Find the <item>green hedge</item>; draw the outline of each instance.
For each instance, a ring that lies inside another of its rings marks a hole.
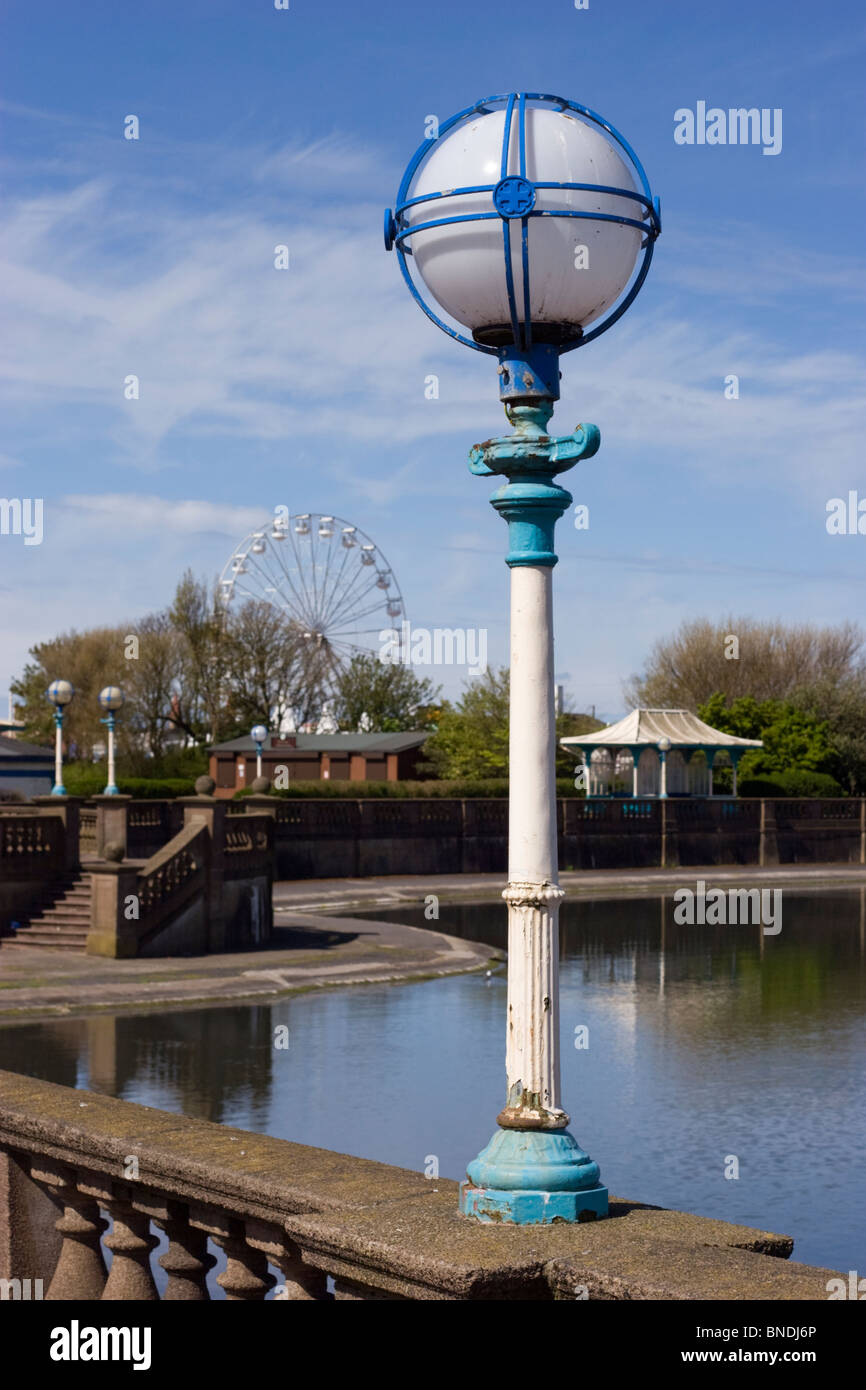
[[[841,785],[829,774],[800,769],[790,769],[765,778],[744,778],[738,781],[738,794],[742,797],[787,798],[838,798],[847,795]]]
[[[322,780],[294,782],[288,789],[273,791],[273,795],[289,799],[302,798],[356,799],[363,798],[508,798],[508,779],[500,778],[474,781],[451,780],[405,781],[392,782],[378,781],[341,781]],[[561,797],[582,795],[576,792],[572,779],[557,779],[557,795]],[[250,788],[235,792],[234,799],[241,799],[252,794]]]
[[[117,785],[120,792],[140,799],[169,799],[180,796],[194,794],[194,778],[157,777],[151,778],[118,776]],[[106,782],[106,764],[71,763],[64,766],[64,785],[69,795],[90,797],[103,793]]]

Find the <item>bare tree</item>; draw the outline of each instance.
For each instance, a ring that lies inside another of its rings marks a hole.
[[[852,622],[826,628],[807,625],[792,625],[731,616],[720,623],[694,619],[683,623],[672,637],[659,640],[653,647],[644,671],[627,682],[623,691],[630,706],[695,708],[719,691],[730,701],[748,694],[758,701],[769,699],[791,700],[798,692],[823,683],[832,686],[853,677],[864,668],[864,633]]]

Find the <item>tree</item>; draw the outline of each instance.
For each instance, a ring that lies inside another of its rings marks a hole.
[[[229,715],[233,721],[247,731],[252,724],[259,722],[278,728],[290,717],[299,724],[309,717],[311,702],[310,678],[306,660],[306,644],[300,628],[281,611],[265,601],[251,599],[231,611],[225,622],[223,653],[223,671]]]
[[[812,716],[826,718],[834,751],[830,771],[852,796],[866,794],[866,675],[860,670],[840,680],[829,678],[822,679],[795,694],[794,703]]]
[[[51,744],[54,728],[53,709],[46,697],[46,690],[53,680],[61,677],[70,681],[76,693],[66,712],[64,724],[64,739],[67,745],[76,744],[80,756],[91,757],[93,744],[105,741],[106,733],[97,699],[100,689],[109,684],[125,685],[124,639],[127,628],[97,628],[83,633],[71,631],[33,647],[22,677],[10,683],[17,714],[25,721],[24,738],[39,743]]]
[[[174,681],[176,698],[173,703],[174,723],[198,745],[217,741],[226,733],[233,732],[224,670],[226,651],[226,622],[216,597],[205,582],[196,580],[188,569],[178,584],[168,617],[180,640],[178,667]]]
[[[169,733],[174,729],[173,706],[182,659],[181,639],[167,612],[147,616],[132,626],[124,645],[136,654],[129,656],[125,664],[125,678],[122,683],[127,699],[123,719],[119,726],[121,751],[138,765],[144,757],[163,758],[167,750]],[[135,637],[135,647],[130,646],[128,637]]]
[[[625,692],[631,706],[696,709],[718,691],[731,701],[747,695],[758,701],[792,699],[798,691],[825,683],[838,684],[864,668],[864,633],[852,623],[826,628],[730,617],[719,623],[702,620],[686,620],[672,637],[656,641],[643,672],[627,682]]]
[[[763,740],[764,749],[747,751],[740,760],[739,771],[742,778],[771,776],[775,772],[795,770],[832,773],[835,756],[828,723],[788,702],[773,699],[759,702],[749,696],[739,698],[727,706],[724,695],[717,691],[698,711],[699,717],[715,728],[738,737]]]
[[[509,714],[509,670],[504,667],[496,672],[490,669],[470,683],[456,706],[446,701],[439,715],[437,731],[426,743],[424,753],[438,776],[445,778],[485,779],[508,776]]]
[[[408,666],[381,662],[376,654],[357,653],[336,679],[332,711],[340,727],[349,731],[396,732],[414,729],[429,723],[429,710],[438,701],[439,691],[428,679],[418,679]]]

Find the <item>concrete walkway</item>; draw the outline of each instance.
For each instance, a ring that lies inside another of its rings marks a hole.
[[[20,948],[0,955],[0,1023],[127,1009],[186,1007],[208,1003],[217,1005],[285,995],[327,986],[420,980],[494,967],[501,955],[495,948],[414,927],[329,915],[327,919],[301,912],[277,915],[272,945],[260,950],[195,957],[115,960],[57,951]]]
[[[427,895],[435,894],[442,903],[497,902],[505,879],[501,874],[409,876],[276,883],[274,890],[275,928],[273,942],[265,949],[209,956],[114,960],[74,953],[23,948],[0,953],[0,1024],[107,1011],[176,1008],[247,1001],[337,985],[421,980],[498,966],[503,956],[496,948],[446,935],[438,931],[353,917],[352,912],[422,906]],[[570,898],[651,896],[705,879],[708,885],[770,886],[809,891],[866,886],[866,867],[829,865],[810,866],[695,868],[685,869],[564,873],[560,879]]]

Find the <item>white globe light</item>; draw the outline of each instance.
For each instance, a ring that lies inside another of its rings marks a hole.
[[[124,703],[125,698],[121,689],[116,686],[107,686],[100,691],[98,697],[98,702],[101,708],[111,711],[121,708]]]
[[[57,707],[64,707],[71,702],[74,695],[74,689],[70,682],[61,678],[52,682],[48,688],[47,695],[49,701]]]
[[[531,323],[534,341],[561,343],[573,338],[608,311],[628,285],[641,249],[643,231],[623,223],[579,217],[533,215],[556,210],[588,212],[640,220],[645,214],[640,201],[597,191],[538,187],[527,224]],[[503,222],[510,226],[510,254],[519,323],[525,322],[521,217],[503,218],[498,212],[491,219],[452,223],[413,233],[407,240],[418,271],[430,293],[447,313],[471,331],[478,341],[496,348],[513,340],[507,285]],[[505,111],[495,110],[465,120],[436,140],[410,183],[408,198],[446,191],[446,195],[407,208],[403,225],[417,226],[425,222],[496,210],[491,192],[448,195],[447,189],[496,185],[501,177]],[[583,183],[638,191],[629,168],[603,130],[568,112],[526,105],[525,177],[532,182]],[[507,176],[519,174],[519,134],[516,112],[510,130]]]
[[[262,725],[255,725],[251,731],[251,736],[254,742],[259,743],[263,743],[267,737],[268,731],[266,727]]]

